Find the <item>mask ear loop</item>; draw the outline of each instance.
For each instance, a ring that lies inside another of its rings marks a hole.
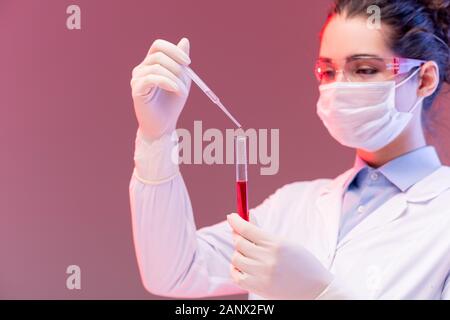
[[[420,97],[415,104],[408,112],[409,113],[413,113],[416,108],[424,99],[424,97]]]
[[[419,67],[410,75],[395,86],[397,88],[401,86],[412,78],[419,72],[421,68]],[[407,113],[413,113],[414,111],[417,107],[424,99],[424,97],[420,97],[413,106],[413,107],[408,110]]]
[[[397,88],[401,86],[412,78],[420,71],[420,67],[417,69],[406,78],[398,83],[395,87]]]

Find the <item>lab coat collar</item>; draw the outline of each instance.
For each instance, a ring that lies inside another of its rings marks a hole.
[[[446,166],[441,166],[436,170],[432,173],[414,185],[406,191],[406,198],[408,202],[425,202],[431,200],[439,195],[443,192],[450,188],[450,167]]]
[[[386,224],[396,219],[404,213],[408,206],[408,202],[423,202],[428,201],[439,195],[446,190],[450,188],[450,167],[442,166],[418,182],[405,192],[401,192],[391,198],[373,212],[365,219],[348,233],[340,242],[338,247],[337,243],[340,221],[343,195],[349,183],[361,169],[360,167],[355,167],[345,172],[332,181],[321,189],[316,201],[316,205],[322,216],[325,225],[328,249],[332,252],[355,237],[368,231]]]
[[[353,179],[362,167],[353,167],[342,174],[322,187],[316,200],[316,206],[320,212],[324,227],[323,239],[327,246],[327,249],[330,254],[334,253],[336,249],[339,229],[341,211],[343,194],[348,185]],[[328,261],[329,265],[332,261]],[[330,267],[330,265],[325,267]]]

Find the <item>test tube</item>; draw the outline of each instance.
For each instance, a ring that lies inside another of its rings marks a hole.
[[[247,137],[242,135],[235,136],[235,147],[236,169],[236,180],[237,202],[237,209],[238,213],[241,217],[247,221],[249,221],[248,200],[248,191],[247,160]]]

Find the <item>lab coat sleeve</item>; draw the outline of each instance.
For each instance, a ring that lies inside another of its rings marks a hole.
[[[445,283],[444,286],[441,297],[442,300],[450,300],[450,270]]]
[[[315,300],[353,300],[366,299],[363,297],[358,295],[345,285],[345,283],[338,278],[334,278],[331,282],[322,292]]]
[[[131,204],[133,236],[139,269],[144,286],[149,292],[162,296],[195,298],[200,297],[247,293],[232,282],[230,275],[230,262],[233,249],[231,229],[226,221],[197,230],[188,193],[177,164],[172,159],[172,154],[178,155],[175,135],[167,135],[158,140],[150,142],[144,140],[139,131],[136,138],[135,167],[130,183],[130,200]]]

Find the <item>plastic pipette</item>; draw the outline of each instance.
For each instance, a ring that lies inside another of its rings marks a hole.
[[[214,93],[200,78],[191,68],[187,66],[183,66],[185,69],[188,75],[198,86],[210,99],[213,102],[231,119],[238,128],[242,127],[240,123],[235,119],[227,109],[220,101],[219,99]]]

